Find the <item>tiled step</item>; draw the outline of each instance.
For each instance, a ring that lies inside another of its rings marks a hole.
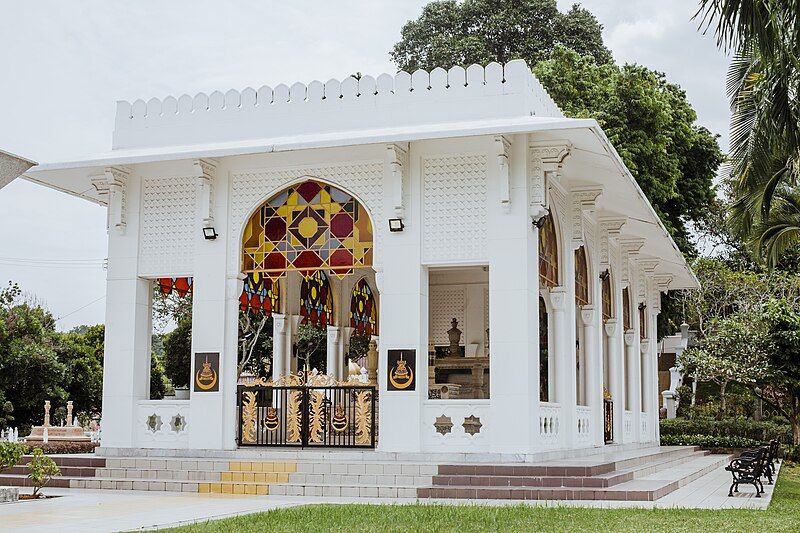
[[[61,477],[94,477],[99,469],[91,467],[69,466],[59,466],[61,473]],[[3,472],[4,475],[11,474],[28,475],[28,467],[19,464],[4,471]]]
[[[0,486],[8,486],[31,487],[32,485],[26,474],[4,474],[0,474]],[[66,488],[70,486],[70,481],[78,478],[73,478],[57,476],[52,478],[47,487],[53,487]]]
[[[512,474],[474,475],[460,474],[461,470],[457,466],[447,465],[440,467],[440,472],[456,472],[455,474],[435,475],[432,480],[433,486],[486,486],[509,487],[517,486],[540,487],[599,488],[612,486],[654,473],[665,468],[670,468],[708,454],[689,449],[684,453],[670,453],[657,456],[649,462],[625,469],[615,470],[592,476],[580,475],[570,475],[570,467],[545,467],[544,472],[565,472],[565,475],[535,475],[542,471],[542,467],[526,467],[512,468]],[[508,468],[499,465],[494,471],[507,472]]]
[[[391,498],[416,498],[419,487],[400,487],[392,485],[366,484],[293,484],[272,484],[269,489],[271,495],[350,497]]]
[[[599,487],[595,488],[516,486],[510,487],[488,486],[445,486],[417,489],[419,498],[475,499],[561,500],[607,500],[652,501],[662,497],[671,492],[727,463],[730,457],[723,455],[703,455],[677,466],[641,478],[623,482],[611,487]]]

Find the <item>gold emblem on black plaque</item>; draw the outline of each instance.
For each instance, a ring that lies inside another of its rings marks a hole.
[[[264,427],[270,431],[274,431],[278,428],[280,423],[277,414],[277,409],[274,407],[267,407],[267,411],[266,416],[264,420]]]
[[[219,371],[219,353],[195,353],[195,367],[194,392],[215,392],[219,391],[218,373]]]
[[[337,405],[331,418],[331,426],[335,432],[340,433],[346,430],[348,425],[348,419],[346,415],[344,407],[340,405]]]
[[[415,385],[414,374],[416,354],[415,350],[388,350],[388,381],[387,386],[388,390],[404,391],[405,390],[415,390]]]

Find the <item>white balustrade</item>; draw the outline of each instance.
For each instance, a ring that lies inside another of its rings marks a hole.
[[[451,399],[449,400],[427,400],[423,407],[423,445],[425,450],[436,451],[486,451],[490,450],[491,424],[491,400],[479,400]]]
[[[634,421],[633,412],[626,410],[623,415],[623,443],[628,443],[633,441],[633,425]]]
[[[576,406],[576,435],[575,439],[577,446],[581,447],[592,446],[592,441],[591,435],[592,427],[592,411],[590,407],[584,406]]]
[[[539,405],[539,432],[541,446],[547,448],[557,448],[561,446],[561,405],[556,403],[542,402]]]
[[[640,421],[641,425],[640,430],[641,430],[640,437],[641,442],[649,442],[651,439],[649,433],[648,415],[643,411],[640,416]]]

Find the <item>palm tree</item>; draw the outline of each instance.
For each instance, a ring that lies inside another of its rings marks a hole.
[[[769,264],[774,265],[778,263],[782,252],[800,240],[800,192],[796,190],[780,190],[775,194],[772,208],[767,219],[756,228],[757,242],[757,247],[762,256],[766,257]]]
[[[797,185],[800,174],[800,8],[800,0],[700,0],[700,8],[696,14],[705,30],[715,25],[714,31],[719,46],[726,50],[736,50],[728,72],[727,87],[732,109],[731,128],[731,146],[728,163],[734,196],[730,219],[732,229],[740,235],[751,239],[758,245],[758,252],[765,252],[760,243],[779,190],[784,197]],[[797,242],[797,232],[779,233],[783,237],[770,240],[768,262],[778,256],[783,249]]]

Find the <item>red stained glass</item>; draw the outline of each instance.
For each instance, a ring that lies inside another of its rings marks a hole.
[[[355,333],[368,336],[377,335],[377,308],[373,292],[366,279],[361,278],[355,285],[352,292],[350,310],[350,326],[354,328]]]
[[[192,291],[193,277],[164,277],[156,279],[160,289],[163,294],[168,295],[175,291],[182,299],[184,297]]]
[[[541,229],[539,231],[539,245],[538,249],[539,261],[539,273],[540,285],[547,288],[559,286],[559,269],[557,236],[552,214],[548,214]]]
[[[312,324],[322,328],[332,324],[333,312],[333,296],[328,278],[324,271],[318,270],[310,275],[305,277],[301,283],[300,306],[301,324]]]
[[[262,313],[270,317],[273,312],[280,312],[280,290],[279,281],[271,279],[259,273],[252,273],[247,275],[244,283],[244,287],[239,299],[241,312]]]
[[[584,246],[580,246],[575,252],[575,300],[578,305],[587,305],[590,303],[589,296],[589,285],[588,264]]]

